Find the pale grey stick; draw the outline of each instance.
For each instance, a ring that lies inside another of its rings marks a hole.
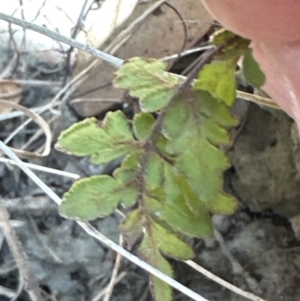
[[[118,68],[123,64],[123,60],[111,55],[101,51],[88,45],[85,45],[79,42],[74,39],[66,37],[56,32],[50,30],[41,26],[36,25],[26,21],[10,16],[6,14],[0,13],[0,19],[6,21],[10,23],[15,24],[27,29],[32,30],[39,33],[61,42],[82,50],[89,53],[97,58],[104,60],[112,65],[117,68]]]

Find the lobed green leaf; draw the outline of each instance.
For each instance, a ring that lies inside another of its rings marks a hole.
[[[212,120],[208,120],[202,113],[201,99],[192,98],[188,94],[188,99],[185,99],[186,104],[181,101],[177,101],[168,112],[164,121],[163,128],[164,134],[170,139],[166,150],[178,156],[175,165],[178,171],[186,177],[194,192],[196,192],[200,199],[205,202],[213,199],[222,189],[223,182],[222,175],[225,169],[229,167],[229,162],[225,154],[215,145],[229,143],[230,139],[226,131],[216,123],[214,125]],[[176,126],[178,121],[181,125],[181,127]]]
[[[74,183],[70,190],[64,195],[59,210],[60,214],[70,219],[91,220],[95,219],[99,217],[104,217],[114,212],[120,200],[120,196],[119,192],[120,188],[120,184],[112,177],[104,175],[99,175],[80,180]]]
[[[125,115],[120,110],[115,112],[109,112],[106,116],[100,128],[97,121],[95,118],[90,118],[75,124],[61,134],[56,145],[56,148],[62,151],[78,156],[86,156],[91,155],[91,159],[93,163],[107,163],[113,160],[124,156],[128,153],[136,148],[136,144],[132,135],[132,133]]]
[[[113,160],[124,156],[132,151],[136,150],[136,145],[132,135],[132,133],[127,120],[123,112],[119,111],[114,112],[108,112],[103,122],[102,127],[103,131],[108,137],[105,141],[104,146],[96,152],[93,153],[91,158],[92,162],[97,164],[109,162]]]
[[[119,88],[128,89],[131,96],[139,98],[142,111],[147,112],[154,112],[161,109],[166,106],[172,96],[178,87],[179,81],[178,77],[164,71],[166,67],[165,63],[158,60],[134,57],[127,61],[117,72],[116,78],[114,80],[114,87]]]
[[[105,132],[102,131],[98,124],[98,121],[94,118],[89,118],[77,123],[76,123],[66,130],[61,133],[55,146],[60,151],[70,154],[78,156],[87,156],[92,154],[98,151],[104,146],[105,142],[108,138]]]
[[[175,231],[189,236],[202,238],[212,235],[212,228],[210,216],[208,211],[204,210],[201,212],[192,212],[188,206],[183,198],[179,198],[172,203],[170,202],[162,202],[162,199],[152,198],[146,198],[145,203],[146,206],[149,211],[152,212],[153,216],[161,221],[165,222],[169,227]]]

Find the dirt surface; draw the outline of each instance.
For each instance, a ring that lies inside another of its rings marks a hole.
[[[292,120],[283,112],[260,107],[237,99],[233,112],[240,120],[240,125],[232,130],[233,146],[227,150],[232,166],[225,174],[225,190],[238,198],[240,202],[239,210],[233,216],[214,216],[213,220],[218,233],[215,238],[193,241],[196,252],[195,261],[220,277],[269,301],[300,301],[300,242],[295,235],[289,219],[300,214],[300,140]],[[57,206],[50,200],[16,167],[0,163],[0,193],[9,212],[19,239],[30,263],[31,268],[41,287],[46,300],[71,301],[92,301],[108,284],[114,264],[115,254],[88,235],[74,222],[63,218],[58,214]],[[116,283],[111,301],[152,301],[149,289],[147,273],[124,259],[119,273],[124,277]],[[178,280],[211,301],[241,301],[245,300],[204,277],[183,263],[173,262]],[[118,162],[103,166],[92,165],[88,159],[80,159],[65,155],[53,149],[47,158],[30,160],[34,163],[87,176],[94,174],[109,173],[117,166]],[[0,301],[9,300],[21,285],[17,268],[4,236],[0,230]],[[46,67],[54,72],[46,73],[44,66],[34,63],[23,54],[15,77],[26,79],[33,78],[48,81],[62,82],[66,75],[65,69],[59,62]],[[24,87],[21,103],[25,106],[32,107],[43,104],[52,99],[59,90],[59,86]],[[107,218],[94,221],[93,226],[117,243],[119,239],[118,228],[122,218],[115,214]],[[36,172],[60,197],[72,184],[73,180],[63,177]],[[58,126],[58,132],[82,118],[68,105]],[[21,119],[10,119],[0,122],[0,138],[4,139],[21,123]],[[19,148],[38,127],[31,125],[13,139],[10,145]],[[12,50],[2,50],[0,66],[4,69],[7,63],[13,56]],[[174,300],[184,301],[189,299],[175,291]],[[23,301],[30,299],[24,290],[16,299]],[[44,141],[39,138],[31,147],[36,150]],[[184,59],[178,65],[186,64]]]

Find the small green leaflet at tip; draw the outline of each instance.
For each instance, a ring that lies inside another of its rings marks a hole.
[[[70,190],[63,196],[63,199],[59,209],[60,214],[70,219],[88,220],[92,220],[97,218],[106,216],[114,212],[120,200],[120,192],[119,194],[120,185],[114,178],[104,175],[100,175],[98,176],[94,176],[80,180],[74,183]]]
[[[265,84],[266,78],[265,74],[262,71],[259,65],[252,55],[252,51],[250,48],[249,50],[245,52],[243,60],[243,71],[245,78],[253,87],[258,88],[259,88]]]
[[[246,49],[249,45],[251,41],[240,36],[228,30],[220,29],[222,30],[220,30],[214,34],[212,41],[213,44],[218,47],[219,47],[223,45],[226,51],[226,47],[232,47],[236,49],[236,51],[242,51]]]
[[[213,38],[212,42],[215,46],[220,47],[220,51],[217,53],[215,58],[218,60],[224,61],[231,60],[237,63],[238,60],[240,56],[244,54],[244,53],[248,48],[251,41],[240,36],[239,36],[232,32],[227,30],[221,30],[215,34]]]
[[[219,100],[225,102],[229,106],[231,106],[235,99],[236,95],[236,89],[235,72],[236,64],[231,60],[227,60],[225,61],[215,61],[209,64],[205,65],[199,73],[198,77],[194,85],[194,90],[203,90],[207,91],[214,97]]]
[[[224,44],[229,40],[237,36],[236,35],[236,34],[232,32],[227,30],[221,29],[221,30],[216,32],[216,34],[214,34],[212,41],[213,44],[218,47]]]
[[[235,213],[238,207],[238,202],[236,198],[223,192],[220,192],[220,194],[216,196],[215,197],[215,198],[206,203],[207,209],[215,214],[227,215]]]
[[[171,277],[173,277],[174,272],[169,262],[164,257],[161,252],[166,256],[180,260],[187,260],[194,257],[193,249],[186,243],[177,236],[157,223],[149,217],[147,224],[145,227],[145,232],[143,240],[139,248],[139,253],[142,258],[153,266]],[[171,287],[159,279],[153,276],[150,276],[151,280],[150,288],[153,296],[156,301],[171,301],[173,293]]]
[[[177,90],[179,83],[179,78],[169,73],[165,72],[166,64],[158,60],[154,59],[140,58],[136,57],[129,60],[118,69],[116,76],[113,82],[116,88],[128,89],[131,96],[139,98],[142,111],[147,112],[154,112],[159,110],[166,106],[170,99]]]
[[[231,106],[235,99],[236,93],[236,83],[235,76],[236,66],[239,59],[249,48],[250,41],[239,36],[227,30],[223,30],[215,35],[212,42],[215,46],[219,47],[218,51],[216,54],[213,62],[206,65],[201,70],[194,86],[194,90],[204,90],[209,92],[214,97],[219,100],[224,102],[229,106]]]
[[[139,256],[148,263],[170,277],[174,276],[173,270],[170,264],[163,256],[160,252],[154,241],[152,236],[151,236],[146,233],[142,242],[139,248]],[[150,275],[150,288],[153,298],[157,301],[172,301],[173,297],[173,292],[171,287],[163,281],[158,278],[154,276]]]

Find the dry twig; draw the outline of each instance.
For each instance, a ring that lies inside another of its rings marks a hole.
[[[105,288],[98,293],[91,301],[99,301],[106,293],[108,289],[108,287]],[[114,285],[115,285],[123,279],[127,274],[126,272],[121,272],[117,277],[115,280]]]
[[[204,275],[208,278],[224,287],[241,296],[242,296],[247,299],[254,301],[267,301],[249,292],[244,291],[241,289],[235,286],[224,280],[207,270],[202,267],[196,263],[190,260],[186,261],[185,262],[185,263],[200,273]]]
[[[257,282],[241,265],[233,256],[227,247],[223,237],[220,232],[216,229],[214,229],[214,235],[219,244],[220,247],[224,256],[228,259],[232,266],[233,272],[234,274],[242,276],[247,284],[250,290],[256,293],[257,294],[262,294],[262,291]]]
[[[80,175],[72,173],[65,171],[47,167],[35,164],[29,163],[23,163],[31,169],[36,170],[47,173],[59,176],[70,178],[76,180],[80,178]],[[11,164],[14,165],[18,165],[13,160],[5,158],[0,157],[0,162]]]
[[[30,117],[33,120],[42,128],[44,133],[45,133],[46,139],[45,146],[44,150],[42,154],[38,154],[22,150],[18,150],[14,149],[15,152],[19,155],[23,157],[41,157],[46,156],[50,153],[51,147],[51,143],[52,137],[50,128],[46,121],[41,117],[37,114],[22,106],[5,100],[0,100],[0,104],[3,105],[8,106],[21,111],[26,115]]]
[[[122,255],[118,253],[117,254],[114,267],[110,281],[106,289],[106,293],[104,298],[103,301],[109,301],[113,292],[114,286],[116,282],[122,259]],[[119,240],[119,244],[122,248],[123,246],[123,239],[121,234]]]
[[[3,202],[0,197],[0,214],[1,226],[11,251],[16,261],[19,271],[20,275],[24,281],[24,285],[25,289],[28,293],[32,301],[41,301],[41,294],[39,286],[37,282],[28,265],[28,261],[23,251],[20,243],[14,229],[10,223],[8,213]]]

